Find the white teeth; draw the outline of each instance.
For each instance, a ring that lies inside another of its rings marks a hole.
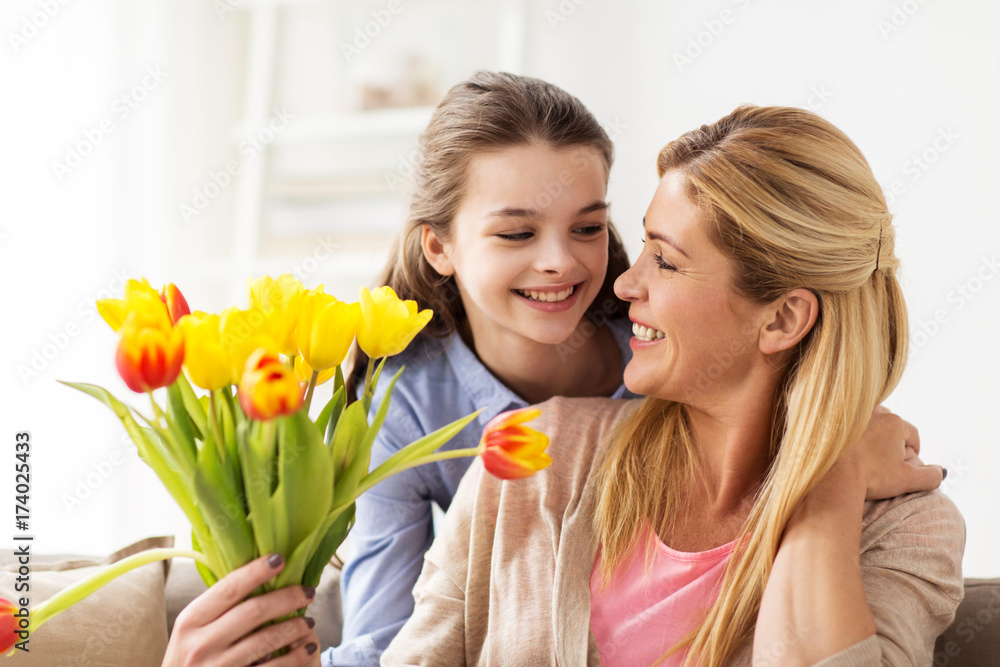
[[[541,292],[530,290],[517,290],[521,295],[535,301],[546,302],[557,302],[562,301],[570,297],[575,290],[575,286],[573,286],[559,292]]]
[[[665,336],[664,332],[643,326],[637,323],[633,323],[633,334],[641,340],[648,342],[664,338]]]

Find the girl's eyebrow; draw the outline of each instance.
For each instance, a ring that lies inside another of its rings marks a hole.
[[[644,216],[643,221],[643,226],[649,238],[666,243],[674,248],[684,256],[690,260],[690,257],[675,241],[668,236],[664,234],[646,229],[646,220]]]
[[[542,214],[536,209],[530,208],[505,207],[487,214],[490,217],[538,218]],[[609,209],[609,204],[604,201],[595,201],[580,209],[577,213],[577,216],[588,215],[586,214]]]

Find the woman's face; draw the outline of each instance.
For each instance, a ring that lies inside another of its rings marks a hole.
[[[686,193],[686,181],[680,172],[670,171],[661,180],[644,219],[645,234],[643,251],[635,264],[616,281],[615,292],[630,304],[629,316],[633,323],[632,358],[625,371],[625,384],[633,392],[691,404],[721,401],[739,391],[741,384],[748,380],[753,361],[761,356],[758,345],[760,328],[763,323],[763,308],[731,290],[732,262],[707,237],[705,216]]]
[[[453,222],[451,237],[444,245],[439,272],[454,273],[476,344],[505,347],[520,339],[556,345],[572,336],[605,280],[608,258],[608,206],[605,200],[607,172],[597,149],[582,147],[556,149],[546,144],[536,143],[479,155],[471,161],[464,197]]]

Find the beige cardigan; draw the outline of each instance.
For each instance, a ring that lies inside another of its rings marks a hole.
[[[486,473],[478,459],[462,480],[441,532],[426,555],[424,568],[414,590],[415,612],[382,656],[382,665],[418,665],[450,667],[457,665],[600,665],[590,626],[590,576],[598,547],[592,520],[598,490],[593,473],[608,432],[633,409],[637,401],[557,398],[542,405],[543,415],[532,426],[551,435],[552,466],[531,478],[504,482]],[[876,634],[819,663],[825,667],[856,665],[931,665],[934,640],[951,622],[964,592],[961,565],[965,534],[964,520],[950,500],[938,491],[865,504],[860,558],[864,588],[878,628]],[[751,647],[749,642],[730,660],[732,665],[751,665]],[[776,647],[762,664],[781,664],[782,647]]]

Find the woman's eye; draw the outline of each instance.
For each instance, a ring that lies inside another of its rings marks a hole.
[[[653,256],[654,260],[659,268],[664,270],[675,271],[677,270],[676,267],[667,262],[661,255],[655,254]]]
[[[532,232],[519,232],[517,233],[500,233],[496,234],[497,237],[507,241],[519,241],[528,239],[532,236]]]

